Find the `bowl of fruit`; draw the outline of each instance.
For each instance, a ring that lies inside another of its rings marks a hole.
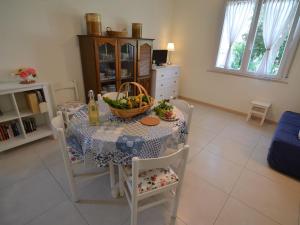
[[[143,86],[138,83],[134,82],[126,82],[121,85],[119,89],[119,93],[116,99],[111,99],[107,97],[102,98],[110,107],[110,109],[113,115],[123,118],[131,118],[138,115],[143,113],[150,109],[153,106],[154,100],[151,96],[149,96],[147,92]],[[128,96],[128,91],[127,91],[125,96],[119,97],[122,90],[126,87],[129,89],[129,85],[134,85],[138,91],[140,93],[136,96]]]
[[[169,121],[175,121],[179,119],[177,117],[173,110],[174,107],[170,104],[168,100],[162,100],[160,101],[159,101],[157,106],[154,107],[154,110],[157,116],[159,116],[162,120]]]

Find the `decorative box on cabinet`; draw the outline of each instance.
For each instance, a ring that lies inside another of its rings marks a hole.
[[[92,90],[96,93],[109,92],[117,91],[122,83],[130,81],[138,82],[145,86],[149,93],[151,92],[151,69],[152,47],[153,39],[116,38],[86,35],[78,35],[79,40],[82,66],[85,91]],[[136,90],[131,90],[133,95]]]
[[[168,66],[157,67],[153,70],[152,83],[152,90],[151,95],[156,98],[155,99],[159,100],[164,99],[168,99],[172,96],[173,97],[177,97],[178,95],[179,82],[180,70],[179,66],[175,65],[170,65]]]
[[[45,83],[24,84],[10,83],[0,83],[0,109],[3,113],[0,117],[0,152],[16,147],[23,144],[27,143],[49,136],[53,135],[52,129],[50,123],[53,116],[51,105],[51,101],[48,89],[49,84]],[[33,110],[30,105],[26,100],[26,95],[36,92],[40,101],[34,104],[39,104],[37,109]],[[3,129],[4,126],[9,127],[6,132]],[[34,124],[27,121],[33,118]],[[13,127],[13,123],[17,128]],[[16,136],[16,129],[18,133]]]

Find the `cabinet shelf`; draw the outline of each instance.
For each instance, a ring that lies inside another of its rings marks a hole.
[[[36,131],[30,132],[31,133],[26,133],[27,138],[31,139],[35,139],[36,140],[41,138],[44,137],[48,136],[52,134],[52,131],[50,127],[46,125],[41,125],[43,126],[38,126]]]
[[[18,115],[17,112],[13,111],[8,111],[10,112],[4,112],[3,115],[0,116],[0,123],[9,121],[13,120],[18,119]]]
[[[20,117],[22,118],[36,115],[40,115],[44,113],[40,113],[42,112],[34,113],[32,112],[28,109],[24,109],[20,110]]]
[[[101,80],[102,85],[113,84],[117,83],[116,82],[115,78],[114,80],[110,79],[112,80]]]

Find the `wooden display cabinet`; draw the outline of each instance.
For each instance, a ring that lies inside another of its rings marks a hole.
[[[88,90],[92,90],[96,93],[110,92],[117,91],[122,83],[130,81],[140,82],[147,90],[150,95],[151,91],[151,75],[152,53],[152,45],[153,39],[116,38],[104,37],[99,36],[79,35],[79,40],[84,84],[86,94]],[[131,90],[131,94],[135,94],[135,90]]]

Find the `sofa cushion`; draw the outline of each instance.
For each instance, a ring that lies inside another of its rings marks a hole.
[[[285,112],[282,116],[280,120],[272,140],[268,155],[268,161],[271,167],[288,175],[294,176],[295,177],[300,178],[300,140],[298,139],[298,135],[300,127],[300,114],[291,112]]]

